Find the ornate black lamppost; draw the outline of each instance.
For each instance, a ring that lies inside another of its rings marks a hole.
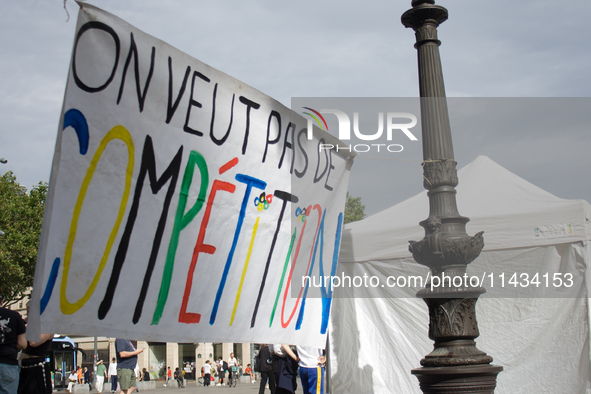
[[[411,241],[409,248],[417,262],[430,268],[432,277],[438,276],[440,287],[431,287],[430,283],[416,294],[428,304],[430,318],[429,336],[434,342],[434,350],[421,361],[422,368],[411,371],[418,377],[422,391],[426,393],[493,393],[496,386],[496,377],[503,367],[490,365],[493,358],[476,348],[475,338],[479,336],[475,312],[475,305],[479,295],[485,292],[484,288],[470,286],[465,280],[459,287],[451,281],[455,277],[464,278],[467,265],[479,255],[484,245],[482,232],[471,237],[466,233],[465,226],[469,219],[460,215],[457,208],[455,187],[458,183],[439,49],[440,42],[437,38],[437,27],[448,18],[447,9],[435,5],[433,0],[412,0],[412,8],[402,15],[402,24],[415,30],[419,73],[423,150],[424,187],[428,190],[430,213],[428,218],[419,224],[425,228],[425,238],[417,242]]]

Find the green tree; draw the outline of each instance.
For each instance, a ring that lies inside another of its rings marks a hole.
[[[364,212],[365,206],[361,202],[361,197],[357,197],[353,198],[348,192],[347,197],[345,208],[344,221],[345,224],[356,221],[364,219],[366,216]]]
[[[0,283],[0,294],[4,295],[4,304],[10,304],[22,299],[27,290],[32,288],[35,269],[48,184],[41,182],[29,191],[18,183],[15,175],[11,172],[7,172],[0,177],[0,272],[2,276]]]

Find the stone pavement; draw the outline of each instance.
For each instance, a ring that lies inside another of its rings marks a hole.
[[[258,380],[255,384],[243,382],[239,382],[236,387],[220,386],[214,386],[204,387],[200,384],[199,387],[195,381],[187,381],[186,387],[181,389],[170,387],[164,387],[163,382],[156,382],[156,389],[146,390],[140,390],[140,393],[149,394],[192,394],[196,393],[203,394],[207,393],[212,394],[253,394],[258,393],[259,385]],[[97,393],[95,389],[92,389],[89,394]],[[111,394],[111,391],[103,391],[103,394]],[[266,389],[264,394],[269,394],[270,390]],[[54,393],[64,393],[64,391],[54,391]],[[301,393],[301,389],[298,389],[295,394]]]
[[[194,381],[186,381],[186,388],[176,388],[176,381],[172,381],[171,387],[164,387],[164,381],[153,381],[147,382],[152,388],[155,383],[155,389],[144,389],[140,386],[140,394],[192,394],[196,393],[203,394],[254,394],[258,393],[259,387],[259,380],[255,383],[248,383],[248,378],[243,375],[243,379],[234,387],[212,385],[206,388],[200,384],[199,385]],[[87,384],[75,387],[72,394],[97,394],[95,387],[89,392]],[[110,384],[104,384],[107,390],[103,390],[102,394],[111,394],[110,388]],[[294,394],[302,394],[299,378],[299,376],[297,382],[298,388]],[[64,389],[54,390],[54,394],[65,394]],[[270,394],[270,390],[266,389],[264,394]]]
[[[240,382],[235,387],[221,386],[211,386],[207,387],[199,386],[194,382],[187,382],[186,387],[181,389],[164,387],[162,383],[157,384],[156,390],[147,390],[143,393],[150,394],[191,394],[196,393],[203,394],[207,393],[212,394],[254,394],[258,393],[259,385],[258,381],[254,384],[250,383]],[[269,394],[271,390],[265,390],[265,394]],[[102,393],[106,394],[110,393]]]

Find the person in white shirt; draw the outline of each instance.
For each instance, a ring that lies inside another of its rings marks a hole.
[[[325,369],[324,367],[326,359],[324,353],[324,349],[309,347],[297,346],[297,349],[299,360],[298,364],[302,387],[304,394],[324,394],[324,375]]]
[[[239,380],[239,376],[233,376],[232,366],[238,366],[238,362],[234,355],[234,353],[231,353],[227,363],[228,363],[228,374],[229,380],[232,380],[234,378],[238,378]],[[235,374],[238,375],[238,373]]]
[[[208,359],[203,367],[204,381],[204,386],[210,386],[211,377],[211,373],[212,367],[209,360]]]
[[[228,366],[226,362],[221,358],[223,357],[219,357],[218,364],[218,374],[219,380],[217,386],[221,386],[225,385],[225,374],[227,370]]]
[[[283,347],[284,345],[280,344],[272,344],[268,346],[271,353],[277,355],[277,356],[285,358],[287,355]],[[289,345],[287,345],[284,346],[288,346]]]
[[[137,382],[141,381],[141,372],[138,364],[136,362],[136,365],[134,369],[134,373],[136,377],[136,383],[137,385]],[[139,392],[139,390],[136,385],[136,393],[137,392]]]
[[[111,393],[115,393],[117,389],[117,364],[115,356],[114,358],[113,356],[112,361],[109,365],[108,369],[108,373],[111,385]]]
[[[72,390],[73,386],[77,384],[78,380],[78,376],[75,370],[73,370],[69,376],[68,379],[68,386],[66,391],[69,393],[72,393]]]

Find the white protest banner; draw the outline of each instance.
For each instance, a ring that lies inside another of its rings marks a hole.
[[[347,152],[319,148],[324,144],[339,145],[339,141],[315,127],[312,139],[308,139],[306,119],[254,89],[202,63],[98,8],[82,3],[77,24],[70,69],[55,150],[34,287],[28,333],[32,338],[42,332],[176,342],[244,342],[305,344],[324,347],[331,300],[330,281],[314,289],[301,276],[335,275],[349,173],[353,157]]]

